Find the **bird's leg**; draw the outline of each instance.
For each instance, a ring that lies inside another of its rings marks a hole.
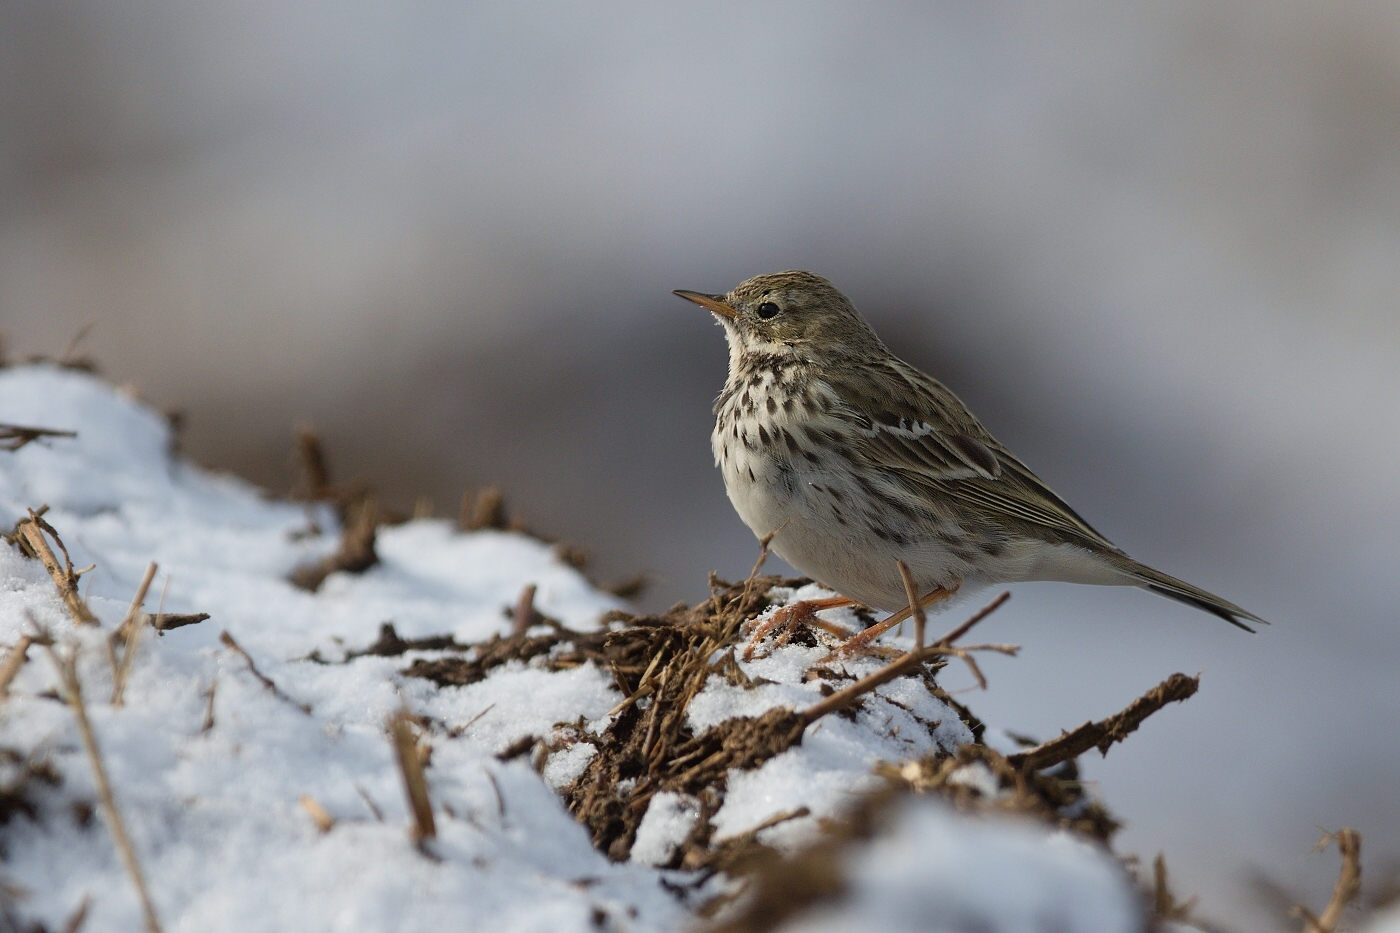
[[[949,587],[938,587],[918,599],[917,603],[911,598],[910,605],[892,614],[887,618],[855,635],[834,651],[831,656],[838,657],[866,651],[874,640],[914,614],[915,605],[922,609],[951,597],[958,591],[958,584]]]
[[[744,661],[752,661],[754,651],[760,641],[776,628],[782,628],[774,647],[788,641],[794,633],[804,626],[818,627],[839,637],[846,637],[849,632],[816,617],[817,611],[854,604],[853,600],[839,596],[812,600],[803,600],[779,609],[756,627],[744,654]]]
[[[915,625],[915,646],[914,650],[919,651],[924,647],[926,616],[923,605],[919,603],[917,585],[907,564],[901,559],[897,559],[896,563],[904,585],[909,609],[912,614]]]

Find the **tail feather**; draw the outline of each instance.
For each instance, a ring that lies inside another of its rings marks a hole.
[[[1192,606],[1217,616],[1252,634],[1256,631],[1243,620],[1262,625],[1269,625],[1267,621],[1225,600],[1197,587],[1134,561],[1125,570],[1139,586],[1153,592]]]

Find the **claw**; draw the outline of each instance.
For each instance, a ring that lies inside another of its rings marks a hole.
[[[803,600],[779,609],[756,627],[743,655],[745,661],[753,661],[753,654],[760,641],[776,629],[781,629],[774,643],[774,648],[783,645],[804,627],[815,627],[841,638],[849,638],[850,632],[842,627],[818,618],[815,614],[819,611],[853,604],[853,600],[840,596],[813,600]]]

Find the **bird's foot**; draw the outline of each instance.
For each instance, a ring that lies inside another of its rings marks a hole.
[[[820,660],[824,662],[860,654],[880,653],[873,644],[877,638],[914,615],[914,608],[911,601],[911,605],[892,614],[885,619],[867,628],[847,640],[829,655]],[[922,609],[952,597],[959,590],[956,585],[949,588],[939,587],[919,598],[918,607]]]
[[[802,600],[779,609],[756,626],[743,655],[744,661],[751,661],[759,642],[773,632],[779,630],[772,647],[777,648],[788,642],[794,635],[805,627],[817,628],[842,639],[849,639],[851,632],[843,627],[817,617],[816,613],[821,610],[851,605],[855,601],[839,596],[812,600]]]

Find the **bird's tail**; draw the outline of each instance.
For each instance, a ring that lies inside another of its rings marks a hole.
[[[1213,594],[1133,560],[1128,559],[1122,568],[1133,580],[1135,585],[1213,614],[1250,633],[1256,631],[1242,620],[1267,626],[1267,621]]]

